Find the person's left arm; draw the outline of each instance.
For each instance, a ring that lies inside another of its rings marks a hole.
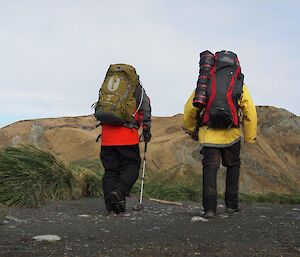
[[[196,126],[196,122],[197,110],[199,110],[195,107],[193,106],[194,90],[193,92],[186,103],[184,107],[183,124],[183,128],[187,133],[191,134],[194,130]]]
[[[150,99],[146,93],[144,88],[140,85],[139,85],[136,92],[137,109],[138,107],[140,108],[138,112],[139,112],[139,116],[141,117],[141,120],[143,132],[144,141],[148,143],[151,139],[151,106]]]

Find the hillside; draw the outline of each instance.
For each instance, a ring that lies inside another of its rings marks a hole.
[[[256,145],[242,145],[242,159],[240,191],[247,193],[269,192],[286,193],[299,190],[300,182],[300,117],[285,110],[272,107],[258,106],[259,127]],[[93,116],[82,116],[80,117],[69,117],[20,121],[0,129],[0,146],[12,145],[22,141],[35,143],[50,150],[62,159],[69,161],[85,160],[98,158],[100,146],[95,140],[101,129],[95,127],[96,121]],[[162,171],[167,170],[172,171],[176,180],[182,176],[186,176],[191,169],[201,174],[201,156],[199,152],[199,144],[191,139],[181,130],[182,115],[178,114],[172,117],[153,117],[153,139],[149,147],[147,168]],[[219,172],[219,187],[224,188],[223,169]]]

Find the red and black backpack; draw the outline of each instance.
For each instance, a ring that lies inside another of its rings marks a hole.
[[[244,76],[241,72],[241,69],[237,55],[230,51],[223,50],[215,53],[215,61],[207,87],[206,92],[206,99],[207,99],[201,125],[207,125],[212,128],[222,128],[239,127],[238,106],[238,100],[240,99],[242,92]]]

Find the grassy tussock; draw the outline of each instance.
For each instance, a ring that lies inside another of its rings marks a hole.
[[[82,167],[78,166],[73,166],[73,174],[75,175],[78,185],[79,194],[86,197],[102,197],[103,195],[102,189],[101,180],[102,177],[100,173],[97,173],[87,168]]]
[[[86,170],[71,168],[57,158],[50,152],[34,145],[23,144],[16,147],[7,147],[0,149],[0,201],[8,206],[31,207],[37,207],[49,200],[62,200],[77,199],[82,196],[82,188],[84,183],[88,181],[92,184],[97,178]]]

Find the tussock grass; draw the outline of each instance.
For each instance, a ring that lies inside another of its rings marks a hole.
[[[102,177],[100,173],[95,172],[87,168],[78,166],[73,166],[72,168],[74,174],[77,180],[79,189],[80,191],[80,195],[87,197],[103,197],[103,194],[101,181]]]
[[[36,207],[44,203],[48,200],[59,199],[72,199],[78,197],[74,188],[76,188],[76,181],[71,170],[62,162],[57,159],[54,155],[47,151],[34,145],[29,145],[23,144],[16,147],[8,147],[0,149],[0,202],[4,203],[9,206]]]
[[[99,182],[99,177],[88,170],[74,167],[70,167],[58,159],[50,152],[35,145],[22,144],[15,147],[10,146],[0,149],[0,201],[8,206],[31,207],[37,207],[49,200],[64,200],[77,199],[82,196],[89,195],[100,195],[94,185]],[[86,188],[85,192],[82,188]]]

